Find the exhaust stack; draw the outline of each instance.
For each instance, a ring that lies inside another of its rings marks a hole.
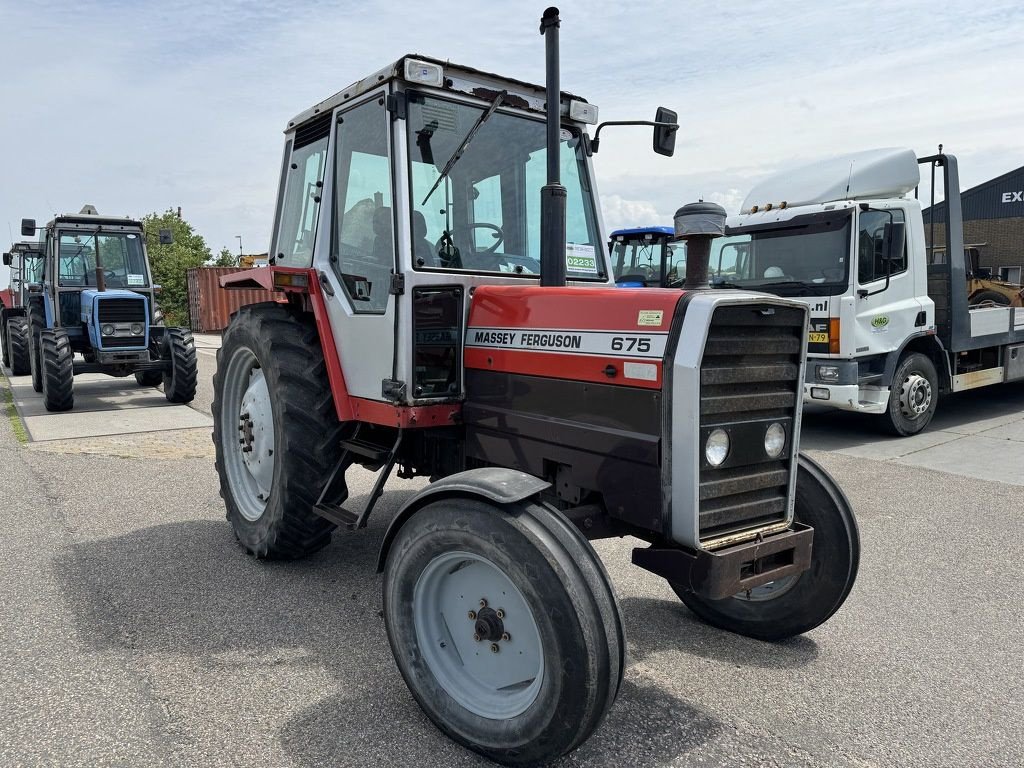
[[[686,242],[686,275],[683,290],[693,290],[707,288],[711,243],[714,238],[724,235],[726,212],[723,207],[715,203],[699,202],[686,205],[677,210],[674,217],[675,235]]]
[[[565,244],[566,240],[566,210],[567,192],[560,182],[560,106],[559,33],[560,20],[558,7],[548,7],[541,18],[540,32],[545,38],[546,70],[546,124],[547,184],[541,189],[541,215],[540,282],[541,286],[564,286],[566,282]]]

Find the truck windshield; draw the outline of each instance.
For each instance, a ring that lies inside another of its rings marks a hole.
[[[546,182],[545,122],[497,111],[481,124],[462,155],[428,199],[428,194],[448,162],[487,107],[458,103],[411,92],[407,120],[410,161],[413,251],[416,268],[427,268],[537,275],[540,269],[540,189]],[[567,191],[567,244],[565,257],[568,277],[575,279],[603,279],[606,272],[591,189],[579,134],[563,128],[561,146],[561,180]]]
[[[709,273],[713,287],[737,287],[761,289],[785,295],[835,295],[844,292],[848,283],[850,242],[851,210],[843,210],[802,215],[785,222],[745,227],[728,227],[726,236],[713,241]]]
[[[149,282],[140,233],[112,233],[88,231],[62,231],[59,237],[58,270],[60,287],[96,286],[96,253],[98,248],[107,288],[132,288],[148,286]]]

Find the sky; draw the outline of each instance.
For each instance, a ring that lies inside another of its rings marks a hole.
[[[268,248],[286,122],[300,111],[408,53],[416,52],[543,84],[545,46],[537,28],[545,3],[511,2],[282,2],[106,0],[0,2],[0,241],[17,241],[21,217],[44,221],[90,202],[102,213],[136,216],[178,207],[216,253],[222,246],[255,254]],[[906,146],[930,155],[940,143],[959,158],[963,189],[1024,164],[1024,5],[1019,0],[978,2],[693,2],[574,2],[561,2],[562,87],[599,106],[601,120],[652,119],[659,104],[678,110],[681,125],[672,159],[652,153],[649,128],[608,128],[593,162],[607,228],[670,223],[677,207],[701,198],[716,201],[735,213],[748,189],[771,171],[833,155],[877,147]]]

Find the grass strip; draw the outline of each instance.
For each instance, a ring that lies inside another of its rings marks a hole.
[[[13,399],[13,393],[10,387],[10,383],[5,374],[0,369],[0,377],[4,386],[0,386],[0,401],[3,405],[15,436],[21,444],[26,444],[30,441],[27,430],[22,420],[18,414]]]

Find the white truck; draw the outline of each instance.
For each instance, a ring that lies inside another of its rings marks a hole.
[[[729,218],[726,237],[716,240],[711,263],[711,282],[715,287],[754,289],[802,299],[812,310],[803,400],[877,416],[888,430],[898,435],[913,435],[926,428],[935,413],[939,395],[1024,378],[1024,308],[975,298],[969,288],[970,271],[964,254],[959,182],[955,157],[944,153],[919,158],[909,149],[878,149],[847,155],[775,175],[757,185],[744,201],[740,214]],[[949,213],[944,223],[926,223],[917,194],[922,164],[930,169],[934,204],[937,170]],[[931,236],[944,229],[944,242]]]

